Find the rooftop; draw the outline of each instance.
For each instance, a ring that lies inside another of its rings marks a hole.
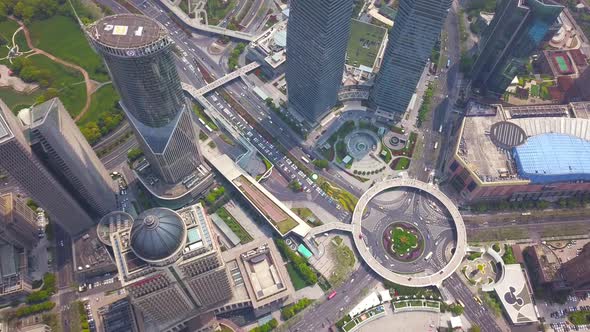
[[[494,289],[500,299],[505,310],[513,324],[524,324],[538,321],[537,317],[531,297],[526,278],[520,264],[504,265],[504,277],[496,284]]]
[[[255,308],[261,307],[277,300],[286,300],[294,291],[282,259],[276,247],[273,242],[266,239],[259,239],[250,243],[234,248],[222,253],[223,258],[227,263],[231,273],[241,277],[240,284],[244,284],[254,307]],[[239,266],[239,271],[232,272],[231,266]]]
[[[149,45],[155,42],[167,34],[167,30],[160,24],[156,21],[146,16],[133,14],[116,14],[118,15],[107,16],[92,24],[88,29],[90,36],[105,46],[109,46],[115,48],[128,49],[141,47]]]
[[[117,231],[125,229],[129,229],[133,223],[133,217],[127,213],[122,211],[114,211],[102,217],[97,227],[97,234],[100,241],[106,245],[111,246],[110,235],[111,234]]]
[[[122,275],[123,284],[133,282],[150,273],[152,267],[149,263],[168,264],[167,259],[178,253],[183,259],[187,260],[195,256],[215,250],[215,245],[205,212],[201,204],[195,204],[176,211],[163,208],[157,208],[144,211],[135,222],[131,230],[123,228],[116,231],[111,237],[119,271]],[[149,220],[154,215],[158,220],[153,222]],[[147,234],[132,234],[139,231]],[[134,231],[136,224],[141,227]],[[148,261],[145,256],[149,256]]]
[[[97,271],[112,271],[117,270],[113,260],[104,244],[98,238],[97,234],[93,232],[90,232],[74,240],[73,247],[75,271],[79,273],[93,274]]]
[[[582,103],[563,105],[524,106],[514,107],[503,107],[499,105],[486,105],[470,102],[463,123],[456,153],[465,166],[473,172],[483,182],[516,181],[529,181],[530,177],[526,170],[522,172],[518,167],[527,169],[530,164],[517,163],[515,159],[517,155],[525,156],[525,151],[541,158],[536,162],[542,164],[558,155],[560,159],[551,162],[568,166],[573,165],[573,161],[565,159],[576,158],[575,154],[567,154],[566,151],[573,151],[573,141],[561,139],[556,136],[542,136],[546,134],[556,134],[576,138],[580,141],[590,141],[590,122],[588,118],[590,111],[590,103]],[[543,147],[534,141],[549,140],[556,144],[550,147]],[[534,147],[526,150],[526,146]],[[554,152],[546,152],[551,148]],[[536,136],[545,138],[532,138]],[[583,172],[589,174],[590,170]]]
[[[165,260],[177,252],[184,244],[187,232],[185,224],[179,215],[175,212],[166,208],[153,208],[143,212],[137,217],[132,226],[130,236],[132,249],[137,256],[147,261],[154,261]]]

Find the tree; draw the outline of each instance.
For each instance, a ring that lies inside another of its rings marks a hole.
[[[86,139],[91,145],[97,142],[102,136],[102,134],[96,122],[90,121],[92,122],[88,122],[85,126],[80,129],[82,133]]]
[[[128,160],[131,162],[133,162],[140,158],[142,155],[143,157],[143,152],[141,149],[137,148],[132,148],[134,149],[129,150],[127,156]]]
[[[302,187],[298,180],[294,180],[290,182],[289,187],[291,189],[296,192],[298,192],[302,190]]]
[[[449,311],[455,315],[458,316],[463,314],[464,310],[463,306],[456,304],[454,304],[449,307]]]
[[[313,164],[318,168],[322,169],[326,169],[329,167],[329,163],[328,160],[324,159],[317,159],[313,161]]]
[[[468,331],[471,332],[481,332],[481,328],[477,325],[472,325],[471,329],[470,327]]]

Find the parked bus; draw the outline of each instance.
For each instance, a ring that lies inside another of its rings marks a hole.
[[[329,300],[330,300],[335,297],[337,293],[336,291],[331,291],[333,292],[329,294],[328,299]]]
[[[430,252],[425,256],[424,260],[427,261],[432,257],[433,253],[434,252]]]
[[[310,161],[305,157],[301,157],[301,160],[305,162],[307,164],[309,164]]]

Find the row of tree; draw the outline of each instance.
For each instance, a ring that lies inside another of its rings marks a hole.
[[[303,278],[308,285],[312,285],[316,283],[318,279],[316,274],[308,264],[305,259],[293,251],[289,247],[284,240],[280,239],[276,239],[275,241],[278,248],[282,255],[292,262],[294,267],[302,278]]]
[[[307,298],[303,298],[294,304],[285,307],[281,309],[281,316],[283,320],[287,320],[294,316],[303,310],[311,304],[313,303],[313,300],[311,300]]]

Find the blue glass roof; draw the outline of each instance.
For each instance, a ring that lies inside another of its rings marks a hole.
[[[518,173],[522,178],[528,179],[534,183],[548,183],[578,181],[581,180],[590,181],[590,141],[569,135],[549,133],[535,136],[528,138],[524,144],[513,148],[513,155],[516,162]]]

